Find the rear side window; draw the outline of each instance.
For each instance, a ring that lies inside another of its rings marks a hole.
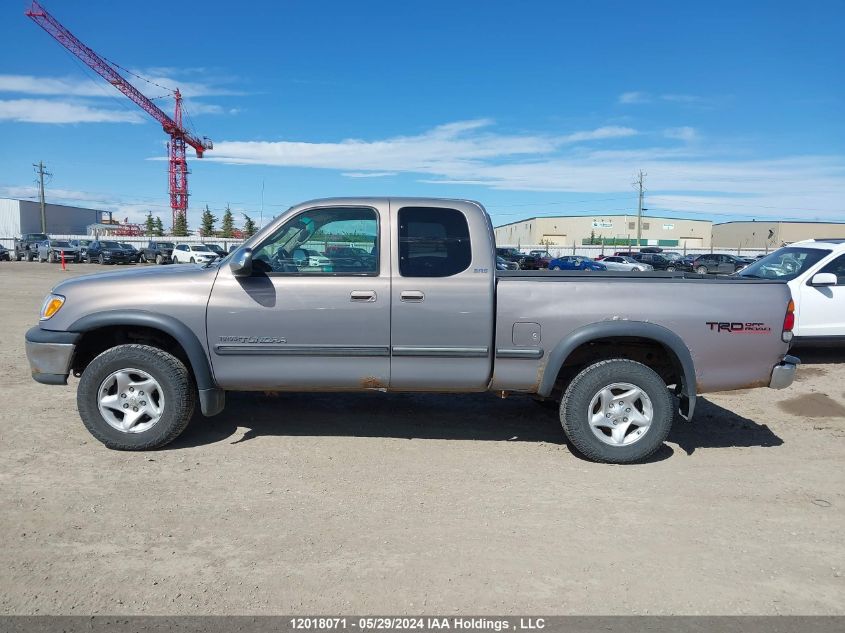
[[[458,210],[446,208],[428,207],[406,207],[399,210],[399,272],[402,277],[445,277],[457,274],[467,269],[472,259],[469,229],[465,216]]]

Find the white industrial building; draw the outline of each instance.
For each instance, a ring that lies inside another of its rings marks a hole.
[[[40,203],[36,201],[0,198],[0,239],[14,238],[24,233],[33,233],[42,232]],[[87,226],[99,222],[103,212],[99,210],[47,203],[45,207],[46,225],[46,233],[58,235],[84,235],[87,231]]]
[[[595,244],[613,246],[637,245],[637,216],[630,214],[606,214],[593,216],[553,216],[533,217],[495,227],[496,245],[517,247],[538,245],[557,246],[577,246]],[[708,220],[651,216],[642,216],[640,224],[640,246],[658,246],[670,248],[706,248],[710,246],[712,222]]]

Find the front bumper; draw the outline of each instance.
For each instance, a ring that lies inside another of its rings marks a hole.
[[[44,330],[36,326],[27,331],[25,347],[33,379],[40,383],[54,385],[65,385],[69,374],[72,360],[79,334],[74,332],[63,332]]]
[[[790,355],[786,355],[779,364],[774,367],[772,371],[769,387],[775,389],[783,389],[791,385],[794,379],[797,367],[800,363],[800,359]]]

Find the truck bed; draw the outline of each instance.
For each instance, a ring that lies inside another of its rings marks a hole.
[[[696,389],[698,393],[767,385],[772,368],[789,349],[781,339],[783,320],[791,294],[788,287],[781,282],[723,276],[706,276],[683,272],[497,271],[496,342],[497,355],[492,388],[535,390],[556,345],[573,337],[581,327],[603,327],[625,337],[628,324],[644,323],[660,326],[678,335],[689,350],[696,369]],[[524,333],[533,327],[537,329],[536,341],[526,341]]]

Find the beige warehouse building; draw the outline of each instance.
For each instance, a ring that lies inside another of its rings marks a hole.
[[[623,215],[534,217],[499,226],[494,229],[497,245],[518,247],[545,244],[551,246],[564,246],[596,244],[613,245],[636,245],[637,231],[637,215]],[[711,243],[712,221],[650,216],[643,216],[640,245],[683,248],[709,248]]]
[[[714,246],[722,248],[754,248],[767,249],[778,248],[783,245],[798,241],[815,238],[845,238],[845,223],[820,222],[780,221],[737,221],[717,224],[712,227],[712,241]]]

